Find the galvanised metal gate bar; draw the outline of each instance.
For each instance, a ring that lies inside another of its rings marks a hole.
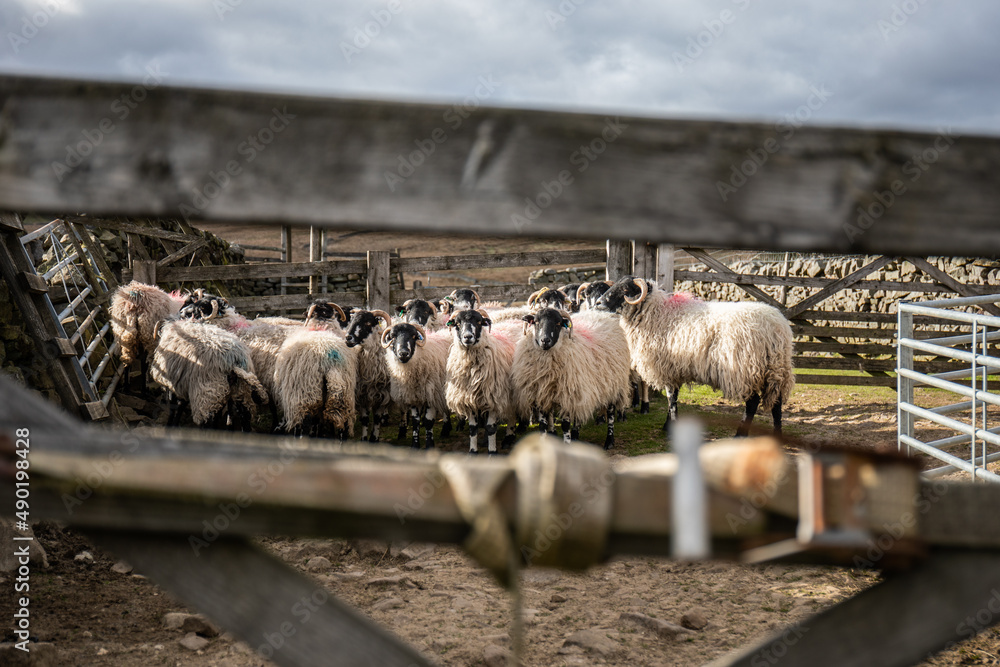
[[[961,470],[971,473],[972,478],[1000,482],[1000,476],[986,469],[988,462],[1000,459],[1000,426],[988,427],[988,409],[990,405],[1000,407],[1000,395],[989,391],[988,376],[1000,372],[1000,358],[990,356],[989,343],[1000,339],[1000,317],[964,312],[956,308],[1000,302],[1000,295],[981,296],[936,300],[917,303],[901,302],[898,308],[897,377],[898,383],[897,413],[898,425],[898,447],[905,445],[943,461],[946,465],[924,472],[924,476],[933,477]],[[913,315],[927,315],[969,325],[969,333],[921,340],[915,340]],[[966,362],[970,368],[945,373],[927,374],[914,370],[914,351]],[[914,404],[914,388],[919,385],[933,386],[957,394],[965,400],[935,408],[925,408]],[[925,442],[916,436],[915,424],[916,419],[928,420],[960,434]],[[943,448],[968,443],[970,447],[968,461],[948,452]],[[955,413],[969,413],[967,422],[947,415]],[[999,449],[991,453],[987,452],[989,444]],[[954,348],[959,345],[970,347],[969,351]],[[968,379],[968,385],[956,381]]]

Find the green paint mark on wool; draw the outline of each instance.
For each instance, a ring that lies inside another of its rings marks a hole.
[[[335,349],[330,349],[327,353],[327,357],[329,361],[334,363],[338,363],[343,359],[339,351]]]

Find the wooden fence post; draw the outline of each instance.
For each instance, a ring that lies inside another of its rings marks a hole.
[[[649,243],[635,240],[633,253],[634,255],[634,265],[633,274],[639,277],[655,281],[657,276],[657,244]]]
[[[368,251],[367,256],[368,263],[367,274],[367,306],[369,310],[389,310],[390,276],[390,251]]]
[[[310,229],[310,262],[316,262],[320,261],[322,251],[320,239],[321,233],[320,227],[312,226]],[[309,281],[309,293],[313,294],[317,293],[320,279],[319,276],[310,276]]]
[[[656,266],[656,281],[664,291],[672,292],[674,288],[674,268],[675,246],[671,244],[659,244],[658,248]]]
[[[150,260],[133,259],[133,280],[150,285],[156,285],[157,275],[157,265],[156,261]]]
[[[281,239],[281,261],[284,263],[291,263],[293,260],[292,230],[290,226],[285,225],[281,227],[280,235]],[[281,276],[281,295],[286,295],[288,280],[286,276]]]
[[[617,241],[607,240],[607,257],[606,278],[610,280],[617,280],[622,277],[631,274],[632,270],[632,241]]]

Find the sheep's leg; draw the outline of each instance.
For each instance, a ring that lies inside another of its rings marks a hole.
[[[419,431],[421,424],[421,418],[417,407],[411,407],[409,410],[412,430],[411,447],[418,450],[420,446],[419,435]]]
[[[382,419],[381,409],[377,411],[373,409],[371,415],[372,427],[371,437],[369,441],[376,444],[379,440],[381,423]]]
[[[516,429],[508,422],[504,439],[503,440],[500,445],[502,449],[509,450],[517,440],[517,437],[515,433]]]
[[[477,417],[474,415],[468,419],[469,433],[469,443],[470,447],[469,454],[476,454],[478,451],[478,426]]]
[[[679,388],[668,388],[667,392],[668,402],[668,416],[662,427],[664,431],[668,430],[670,422],[676,420],[678,417],[678,404]]]
[[[175,394],[169,391],[168,400],[168,413],[167,426],[171,426],[174,427],[179,426],[182,409],[182,400]]]
[[[561,419],[561,428],[564,442],[571,442],[571,424],[570,420],[565,417]]]
[[[360,411],[359,420],[362,426],[361,437],[361,441],[367,441],[369,436],[370,413],[368,409],[363,407]]]
[[[522,419],[518,419],[516,422],[516,427],[515,429],[516,433],[525,433],[529,426],[528,422]]]
[[[537,422],[539,425],[539,430],[543,433],[548,433],[548,415],[537,410]]]
[[[455,429],[457,432],[461,432],[466,429],[467,422],[466,418],[458,417],[457,416]]]
[[[649,385],[645,382],[641,382],[641,401],[640,414],[647,414],[650,412]]]
[[[425,439],[425,449],[435,449],[435,444],[433,434],[433,429],[436,413],[435,408],[427,407],[424,419]]]
[[[556,426],[555,423],[554,413],[550,412],[546,417],[548,428],[547,432],[554,435]]]
[[[408,414],[405,407],[401,409],[401,413],[398,433],[397,436],[397,441],[401,441],[405,439],[407,434],[408,428]]]
[[[631,406],[633,409],[640,407],[641,395],[641,388],[640,390],[641,383],[631,383],[632,393],[632,402]]]
[[[496,447],[496,431],[497,433],[496,417],[492,412],[486,413],[486,428],[488,452],[491,454],[495,454],[497,450]]]
[[[571,440],[575,441],[579,440],[579,422],[573,422],[570,433],[571,437]]]
[[[606,439],[604,445],[604,449],[607,450],[614,446],[614,439],[615,415],[616,411],[615,406],[612,404],[607,407],[607,420],[608,422]]]
[[[745,413],[744,418],[737,431],[736,437],[744,437],[748,435],[751,424],[759,406],[760,402],[760,395],[755,393],[746,401],[745,408]]]
[[[451,434],[452,429],[451,418],[451,412],[446,412],[443,416],[443,421],[441,429],[440,436],[443,439],[449,437]]]
[[[782,431],[782,402],[780,398],[778,398],[771,410],[774,428],[774,432],[776,435],[780,435]]]

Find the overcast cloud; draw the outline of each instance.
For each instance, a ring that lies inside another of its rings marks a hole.
[[[492,75],[500,83],[488,104],[679,117],[776,121],[803,105],[815,90],[825,91],[825,100],[807,119],[810,124],[888,127],[930,130],[949,125],[965,133],[1000,134],[1000,3],[995,0],[851,0],[812,2],[781,0],[715,0],[710,2],[646,0],[469,0],[276,3],[251,0],[169,0],[157,2],[94,0],[9,0],[0,6],[0,71],[104,79],[141,79],[146,65],[158,63],[168,83],[312,93],[320,95],[454,101],[473,93],[480,76]]]

